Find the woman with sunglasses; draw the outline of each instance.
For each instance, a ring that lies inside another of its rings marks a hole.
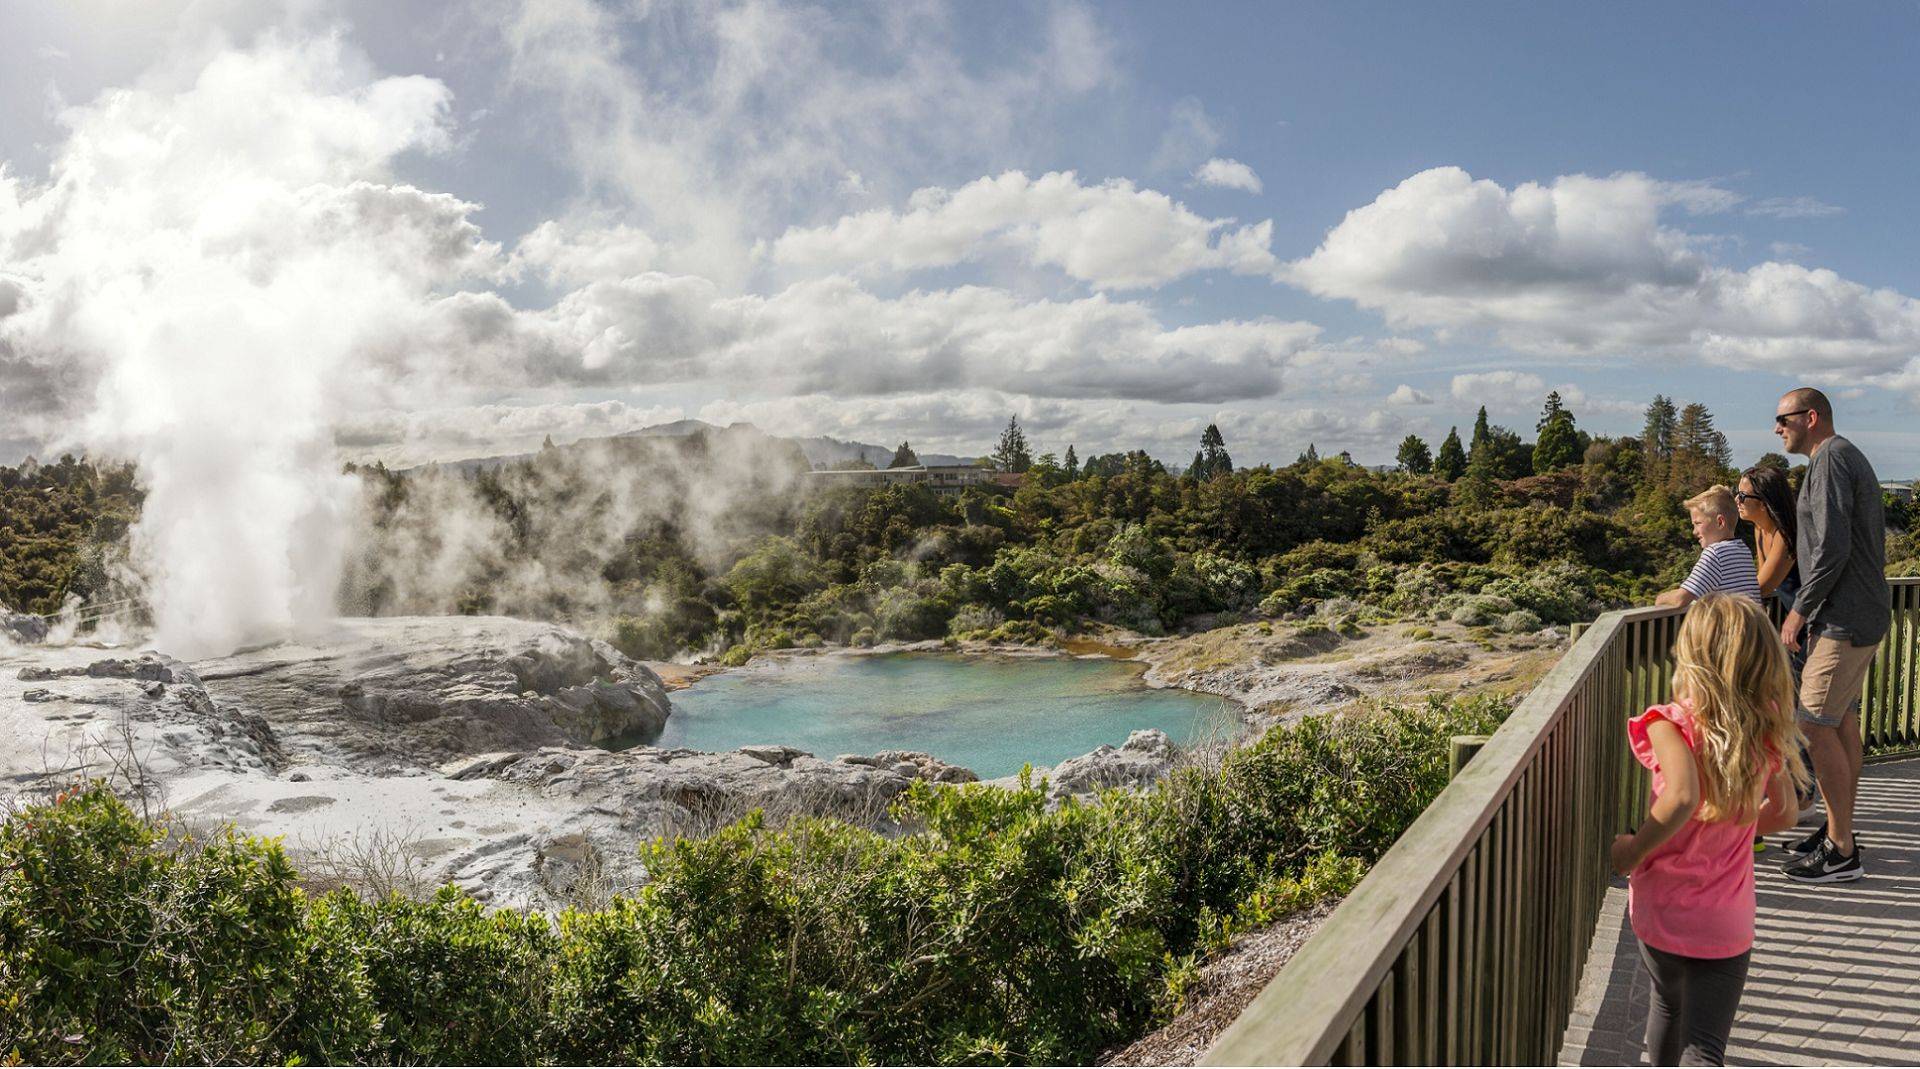
[[[1770,466],[1754,466],[1742,473],[1735,496],[1740,518],[1753,525],[1755,536],[1756,572],[1763,596],[1771,596],[1777,592],[1789,605],[1799,590],[1800,581],[1795,554],[1797,531],[1794,493],[1784,470]]]
[[[1796,555],[1797,521],[1795,494],[1784,469],[1772,466],[1753,466],[1742,473],[1734,496],[1740,517],[1753,525],[1757,578],[1764,598],[1777,594],[1788,607],[1795,602],[1801,583]],[[1800,649],[1788,653],[1788,660],[1797,690],[1806,655],[1804,639]],[[1816,797],[1809,788],[1800,795],[1802,816]],[[1794,842],[1788,849],[1801,853],[1804,842]],[[1818,837],[1824,835],[1824,827],[1809,837],[1818,845]]]

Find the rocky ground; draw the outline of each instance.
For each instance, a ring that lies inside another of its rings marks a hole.
[[[151,808],[203,829],[231,822],[245,832],[277,836],[316,880],[408,889],[452,881],[487,901],[543,907],[593,899],[638,882],[636,843],[655,834],[703,829],[755,808],[829,813],[882,821],[887,803],[916,779],[958,783],[976,778],[925,755],[889,752],[824,760],[774,744],[718,754],[648,747],[671,712],[659,674],[607,646],[553,626],[503,618],[394,618],[341,621],[322,635],[189,665],[161,654],[82,646],[0,645],[0,791],[22,800],[80,777],[105,776]]]
[[[343,619],[320,635],[188,665],[153,651],[0,642],[0,794],[23,798],[83,776],[103,776],[190,825],[278,836],[314,880],[413,891],[451,880],[486,901],[547,908],[570,901],[591,902],[641,881],[635,845],[652,835],[704,831],[756,807],[772,814],[824,813],[885,827],[887,805],[916,780],[959,783],[976,777],[926,754],[810,755],[771,741],[725,754],[650,747],[672,709],[668,693],[711,669],[645,665],[560,627],[505,618]],[[1297,626],[1251,624],[1163,640],[1120,634],[1102,637],[1096,655],[1138,654],[1155,685],[1188,687],[1235,698],[1262,724],[1371,698],[1526,685],[1560,652],[1554,635],[1489,640],[1457,628],[1417,639],[1395,625],[1358,637],[1301,633]],[[1152,782],[1183,757],[1160,732],[1148,731],[1046,771],[1055,796]]]
[[[1146,678],[1151,685],[1180,687],[1229,697],[1243,705],[1253,730],[1374,700],[1416,700],[1433,693],[1453,696],[1494,691],[1523,694],[1567,648],[1565,631],[1549,628],[1533,634],[1503,635],[1450,623],[1395,623],[1365,626],[1353,634],[1283,623],[1259,622],[1233,625],[1182,636],[1138,640],[1136,656],[1150,665]]]
[[[1164,1026],[1126,1046],[1109,1052],[1098,1064],[1118,1066],[1192,1066],[1308,940],[1335,905],[1328,902],[1236,939],[1229,947],[1201,968],[1177,1015]]]

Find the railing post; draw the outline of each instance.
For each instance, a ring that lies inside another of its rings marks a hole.
[[[1451,737],[1451,748],[1449,766],[1449,780],[1455,778],[1488,741],[1491,736],[1483,735],[1456,735]]]

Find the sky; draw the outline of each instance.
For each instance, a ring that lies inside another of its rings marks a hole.
[[[64,448],[125,455],[193,479],[244,453],[266,474],[318,471],[313,454],[401,463],[495,453],[686,418],[961,453],[983,453],[1012,414],[1041,451],[1144,449],[1183,462],[1214,422],[1239,463],[1288,462],[1308,446],[1387,464],[1407,433],[1437,441],[1476,412],[1529,434],[1549,389],[1595,434],[1634,434],[1652,394],[1707,403],[1744,464],[1770,448],[1774,400],[1802,382],[1829,389],[1846,432],[1890,479],[1920,476],[1920,258],[1914,192],[1920,161],[1920,5],[1749,4],[805,3],[7,0],[0,21],[0,463]]]

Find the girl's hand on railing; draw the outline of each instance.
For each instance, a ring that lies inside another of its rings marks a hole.
[[[1619,834],[1614,837],[1609,853],[1611,867],[1616,874],[1628,877],[1640,861],[1636,847],[1636,836],[1628,834]]]

